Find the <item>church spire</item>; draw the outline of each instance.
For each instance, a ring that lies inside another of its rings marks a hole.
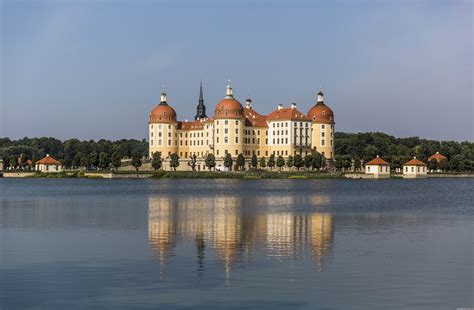
[[[206,108],[204,104],[203,93],[202,87],[202,83],[201,81],[200,85],[199,102],[197,108],[197,112],[195,116],[195,120],[203,119],[207,118],[206,112]]]

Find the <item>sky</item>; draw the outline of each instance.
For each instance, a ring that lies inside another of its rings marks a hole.
[[[316,93],[322,88],[325,94],[325,103],[335,111],[336,131],[353,132],[380,131],[399,137],[416,136],[438,140],[473,141],[473,1],[435,1],[369,1],[361,0],[309,1],[224,1],[66,0],[44,1],[0,0],[0,65],[0,136],[13,138],[47,136],[59,138],[101,139],[146,138],[148,113],[159,101],[163,84],[168,95],[168,103],[175,108],[179,120],[193,119],[198,102],[199,84],[202,80],[207,113],[211,116],[215,106],[225,95],[226,82],[231,79],[236,99],[244,104],[246,98],[252,98],[254,110],[267,115],[279,105],[289,106],[293,101],[304,114],[316,103]]]

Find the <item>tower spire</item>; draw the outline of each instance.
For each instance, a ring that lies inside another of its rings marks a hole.
[[[206,108],[204,104],[203,93],[202,85],[202,81],[201,80],[200,85],[199,100],[196,112],[195,119],[196,120],[204,119],[207,118],[206,112]]]
[[[167,105],[167,95],[165,90],[165,86],[163,84],[162,86],[162,90],[160,98],[161,99],[160,101],[160,105]]]

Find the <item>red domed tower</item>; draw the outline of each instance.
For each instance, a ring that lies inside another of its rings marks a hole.
[[[151,157],[154,152],[161,152],[163,159],[173,153],[177,153],[178,149],[177,128],[177,115],[174,109],[168,105],[166,92],[163,90],[161,94],[161,98],[160,103],[153,108],[149,115],[149,156]]]
[[[308,111],[307,115],[312,121],[312,136],[311,140],[313,149],[315,147],[317,151],[323,155],[327,159],[332,159],[334,156],[334,139],[335,129],[334,114],[332,110],[325,104],[324,99],[324,95],[321,90],[317,95],[317,101],[315,105]]]

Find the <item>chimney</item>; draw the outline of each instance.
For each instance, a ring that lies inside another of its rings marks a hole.
[[[249,97],[246,101],[246,107],[247,109],[251,109],[253,107],[251,105],[252,101]]]
[[[292,102],[294,103],[291,103],[291,109],[295,109],[296,107],[296,103]]]
[[[283,109],[283,105],[282,104],[278,104],[278,110],[279,110]]]

